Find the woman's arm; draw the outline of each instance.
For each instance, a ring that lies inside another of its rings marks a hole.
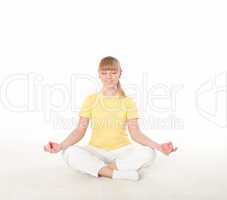
[[[76,129],[62,142],[60,144],[58,143],[53,142],[49,141],[50,142],[46,145],[44,145],[44,151],[51,153],[57,153],[62,150],[64,150],[70,146],[80,141],[83,137],[84,136],[88,126],[89,122],[89,118],[81,117],[80,116],[79,122]]]
[[[137,119],[130,119],[132,120],[128,120],[127,125],[128,123],[128,129],[132,139],[136,142],[143,145],[147,146],[154,149],[159,149],[160,145],[143,134],[140,129],[138,124]]]
[[[153,149],[155,149],[162,152],[163,153],[167,155],[172,152],[177,150],[177,148],[173,148],[173,146],[171,142],[162,144],[157,143],[142,133],[139,127],[137,119],[130,119],[132,120],[128,120],[127,125],[128,125],[128,129],[132,139],[136,142],[143,145],[147,146]]]
[[[76,129],[59,145],[61,145],[61,149],[63,150],[76,143],[80,141],[84,136],[88,127],[89,123],[89,118],[81,117],[80,116],[79,122]]]

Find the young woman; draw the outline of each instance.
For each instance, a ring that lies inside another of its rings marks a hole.
[[[122,72],[119,61],[116,58],[108,56],[101,60],[98,71],[103,86],[100,92],[91,94],[86,97],[81,107],[79,115],[79,122],[76,129],[60,144],[51,142],[44,146],[44,150],[50,153],[57,153],[62,150],[63,158],[70,167],[83,173],[87,173],[96,177],[102,176],[114,179],[118,179],[139,180],[139,169],[149,165],[155,157],[155,149],[167,155],[177,150],[177,148],[174,148],[171,142],[159,144],[144,135],[139,128],[138,121],[139,116],[136,104],[133,99],[125,95],[119,80]],[[80,146],[75,144],[83,138],[89,124],[89,120],[91,119],[92,135],[88,145]],[[136,143],[132,142],[126,132],[127,127],[131,137]]]

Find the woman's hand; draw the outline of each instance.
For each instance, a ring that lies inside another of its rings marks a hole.
[[[177,147],[174,148],[172,142],[170,142],[161,144],[160,145],[158,149],[159,151],[166,155],[170,155],[169,154],[176,151],[177,149]]]
[[[62,150],[62,148],[61,144],[56,143],[49,141],[49,143],[48,144],[44,146],[44,151],[51,153],[57,153]]]

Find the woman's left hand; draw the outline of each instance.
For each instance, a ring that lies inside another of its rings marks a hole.
[[[172,142],[170,142],[166,143],[160,144],[160,148],[159,146],[158,150],[166,155],[170,155],[169,154],[176,151],[177,149],[177,147],[173,147],[173,146]]]

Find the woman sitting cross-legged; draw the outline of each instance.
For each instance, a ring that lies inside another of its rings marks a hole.
[[[85,99],[81,107],[79,115],[79,123],[75,130],[63,141],[59,144],[54,142],[50,142],[44,146],[44,150],[51,153],[57,153],[61,150],[64,159],[70,167],[83,173],[86,173],[96,177],[102,176],[116,179],[139,180],[139,175],[138,170],[152,163],[154,158],[155,150],[159,151],[167,155],[177,150],[172,144],[171,142],[159,144],[152,140],[141,132],[138,123],[139,116],[136,104],[132,98],[125,95],[119,80],[122,72],[119,61],[115,58],[110,56],[102,59],[99,65],[98,73],[103,85],[101,91],[88,95]],[[91,119],[92,135],[88,145],[82,146],[74,145],[82,139],[86,132]],[[135,143],[132,143],[125,129],[128,128],[130,136]]]

